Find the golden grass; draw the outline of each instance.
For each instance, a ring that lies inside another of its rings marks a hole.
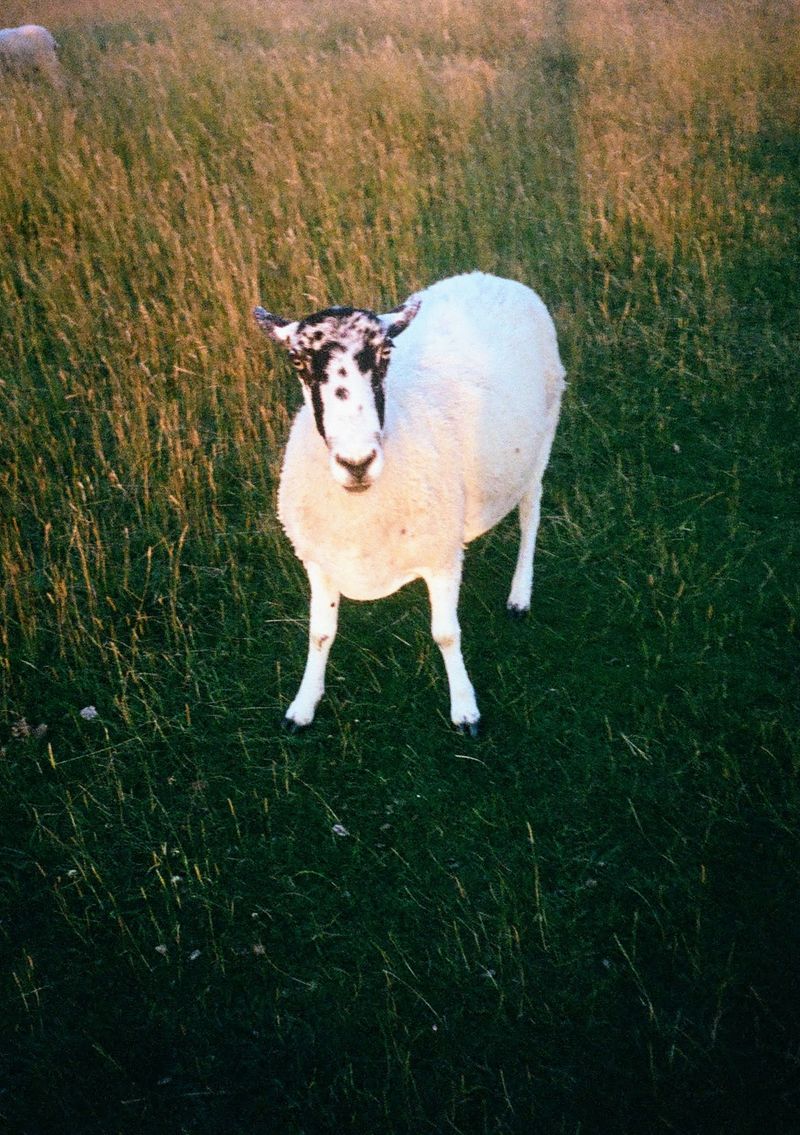
[[[688,0],[675,3],[659,0],[645,6],[628,0],[605,0],[593,6],[576,6],[571,36],[582,65],[582,97],[575,113],[587,222],[618,231],[632,221],[643,228],[663,254],[671,256],[676,239],[699,232],[722,234],[731,225],[739,227],[761,188],[732,151],[751,143],[763,128],[775,129],[775,108],[780,105],[783,129],[797,128],[797,100],[790,95],[781,105],[772,95],[782,86],[796,92],[800,75],[800,7],[792,0],[761,10],[744,0],[726,0],[702,6]],[[767,190],[757,224],[768,224]]]

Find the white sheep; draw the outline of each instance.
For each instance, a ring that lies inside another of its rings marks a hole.
[[[37,69],[52,81],[59,83],[61,78],[56,52],[57,45],[53,36],[45,27],[29,24],[18,27],[0,29],[0,69],[13,69],[19,72],[33,69]]]
[[[458,731],[476,736],[480,711],[462,658],[457,610],[464,547],[519,505],[521,541],[507,607],[516,616],[529,610],[542,482],[559,416],[564,377],[553,323],[541,299],[523,284],[476,272],[439,281],[385,316],[350,308],[331,308],[295,322],[256,308],[253,315],[264,332],[287,349],[300,377],[305,402],[294,420],[285,452],[278,496],[279,519],[307,572],[311,589],[308,661],[299,690],[284,719],[292,733],[311,723],[323,692],[326,661],[335,636],[340,595],[361,601],[383,597],[421,576],[430,592],[432,636],[441,650],[449,682],[452,720]]]

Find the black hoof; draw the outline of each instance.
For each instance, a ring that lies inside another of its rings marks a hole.
[[[462,721],[464,722],[455,723],[455,730],[461,735],[476,739],[479,735],[479,721],[472,722]]]
[[[285,715],[282,720],[282,730],[291,736],[295,736],[305,731],[309,726],[301,724]]]
[[[515,621],[523,620],[529,613],[530,609],[529,607],[519,607],[515,605],[507,604],[507,610],[508,616]]]

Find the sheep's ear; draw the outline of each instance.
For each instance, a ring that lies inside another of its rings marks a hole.
[[[292,340],[299,326],[298,320],[293,322],[268,312],[262,307],[258,306],[254,308],[253,315],[258,325],[265,334],[276,342],[285,347],[290,348],[292,344]]]
[[[413,294],[394,310],[386,314],[378,316],[385,333],[389,338],[393,338],[405,329],[417,314],[421,304],[421,298]]]

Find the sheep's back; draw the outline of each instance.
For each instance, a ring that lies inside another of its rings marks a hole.
[[[389,379],[407,399],[411,387],[418,402],[440,410],[439,437],[454,432],[465,492],[464,543],[485,532],[512,510],[528,488],[557,422],[564,371],[560,361],[552,320],[540,298],[526,286],[477,272],[440,282],[423,292],[420,312],[407,330],[399,337]]]
[[[34,57],[49,57],[55,54],[56,43],[52,35],[46,28],[36,25],[24,25],[19,27],[0,29],[0,54],[20,58],[25,56]]]

